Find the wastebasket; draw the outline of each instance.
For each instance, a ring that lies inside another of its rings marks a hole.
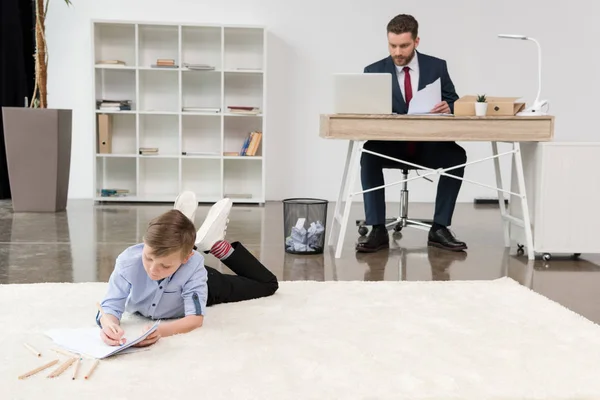
[[[285,251],[291,254],[319,254],[323,253],[325,240],[328,200],[309,198],[291,198],[283,200]]]

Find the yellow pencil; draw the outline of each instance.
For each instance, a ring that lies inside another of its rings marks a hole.
[[[70,358],[53,371],[46,377],[51,378],[52,378],[56,377],[60,375],[67,369],[75,362],[76,358]]]
[[[80,359],[77,359],[75,368],[73,374],[72,380],[75,380],[82,360],[82,358],[78,358]]]
[[[26,343],[24,343],[24,346],[28,349],[35,355],[38,357],[41,357],[41,353],[34,349],[33,347]]]
[[[20,379],[24,379],[52,366],[57,363],[58,363],[59,359],[56,359],[52,361],[39,367],[24,374],[18,377]]]
[[[85,378],[86,380],[91,377],[92,374],[99,363],[99,361],[97,358],[94,363],[91,367],[87,374],[86,373]]]

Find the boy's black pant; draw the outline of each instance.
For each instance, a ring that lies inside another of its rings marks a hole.
[[[231,255],[222,261],[225,265],[233,271],[236,275],[224,274],[213,268],[206,266],[208,274],[208,293],[207,306],[223,303],[242,301],[269,296],[275,293],[278,288],[278,282],[276,276],[272,273],[263,265],[239,242],[230,243],[234,250]]]

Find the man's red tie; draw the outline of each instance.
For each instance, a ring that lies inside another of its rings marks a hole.
[[[412,87],[410,73],[410,68],[407,66],[403,68],[404,74],[405,72],[404,79],[405,101],[408,107],[412,98]],[[407,142],[408,152],[409,155],[414,155],[416,151],[416,144],[413,142]]]

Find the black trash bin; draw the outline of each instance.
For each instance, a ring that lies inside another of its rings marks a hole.
[[[319,254],[323,253],[325,241],[326,229],[326,223],[328,200],[309,198],[291,198],[283,200],[284,234],[284,245],[286,253],[295,254]]]

